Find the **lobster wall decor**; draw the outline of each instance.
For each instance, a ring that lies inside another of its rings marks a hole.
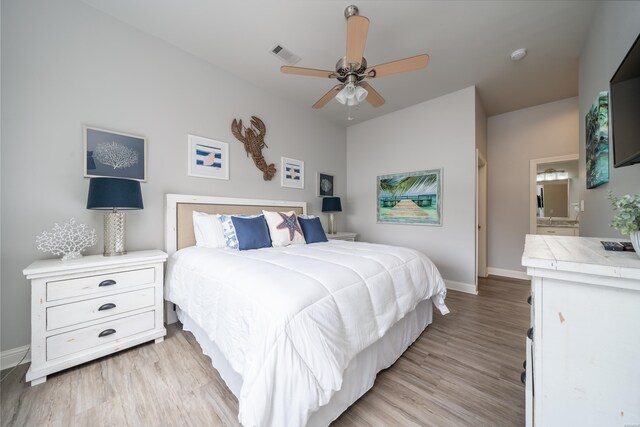
[[[248,157],[250,154],[258,170],[263,171],[263,178],[266,182],[272,179],[276,172],[275,163],[267,164],[262,153],[264,147],[269,148],[264,141],[266,130],[266,126],[257,116],[251,116],[251,126],[248,128],[242,125],[242,120],[234,119],[231,126],[232,133],[244,146]]]

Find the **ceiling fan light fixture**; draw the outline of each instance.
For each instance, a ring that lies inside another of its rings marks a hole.
[[[343,88],[336,94],[335,99],[342,104],[346,104],[347,100],[348,99],[346,95],[345,88]]]
[[[335,99],[342,104],[345,104],[351,106],[355,106],[366,99],[368,92],[367,90],[360,86],[357,86],[351,82],[346,84],[342,90],[335,96]]]
[[[365,100],[376,109],[384,104],[385,100],[365,79],[376,79],[396,74],[419,70],[425,68],[429,62],[429,55],[422,54],[373,66],[369,66],[364,56],[364,52],[369,28],[369,18],[360,15],[357,6],[351,5],[345,9],[344,15],[347,21],[346,48],[345,55],[338,60],[335,67],[335,71],[307,68],[287,65],[280,68],[282,73],[289,74],[335,79],[337,83],[311,106],[315,109],[319,109],[325,106],[334,98],[340,103],[348,106],[349,113],[348,120],[352,119],[351,110]],[[277,55],[286,49],[279,45],[272,49],[272,53]]]
[[[359,104],[359,103],[355,97],[354,97],[347,99],[347,105],[350,106],[358,106]]]
[[[357,86],[355,90],[355,94],[354,96],[355,100],[359,103],[365,100],[368,94],[368,91],[364,88],[360,86]]]
[[[356,89],[354,84],[352,83],[347,83],[339,93],[335,97],[341,104],[345,104],[351,99],[355,96]]]
[[[347,83],[344,88],[343,91],[345,94],[346,98],[352,98],[355,96],[356,90],[354,83]]]

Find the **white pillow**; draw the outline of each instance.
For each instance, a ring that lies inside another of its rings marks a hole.
[[[200,247],[219,248],[225,247],[225,241],[222,226],[218,219],[219,215],[217,214],[209,214],[197,211],[193,211],[193,223],[196,242],[196,246]]]
[[[284,212],[277,212],[263,211],[263,214],[266,219],[273,247],[287,246],[291,244],[306,244],[305,238],[294,211]]]

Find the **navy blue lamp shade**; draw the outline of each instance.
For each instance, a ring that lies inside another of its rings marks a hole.
[[[342,210],[340,197],[324,197],[322,203],[322,212],[341,212]]]
[[[109,178],[91,178],[89,188],[87,204],[87,209],[107,210],[118,209],[127,209],[131,210],[138,209],[143,209],[143,204],[141,190],[139,181],[127,179]]]

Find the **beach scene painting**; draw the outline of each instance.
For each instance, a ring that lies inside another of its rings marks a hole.
[[[586,135],[586,186],[588,190],[599,186],[609,181],[609,140],[608,133],[609,129],[608,116],[608,92],[601,92],[585,117]]]
[[[442,222],[441,208],[442,202],[441,194],[442,178],[442,169],[435,169],[421,171],[377,176],[377,223],[388,223],[418,225],[427,225],[440,226]]]

